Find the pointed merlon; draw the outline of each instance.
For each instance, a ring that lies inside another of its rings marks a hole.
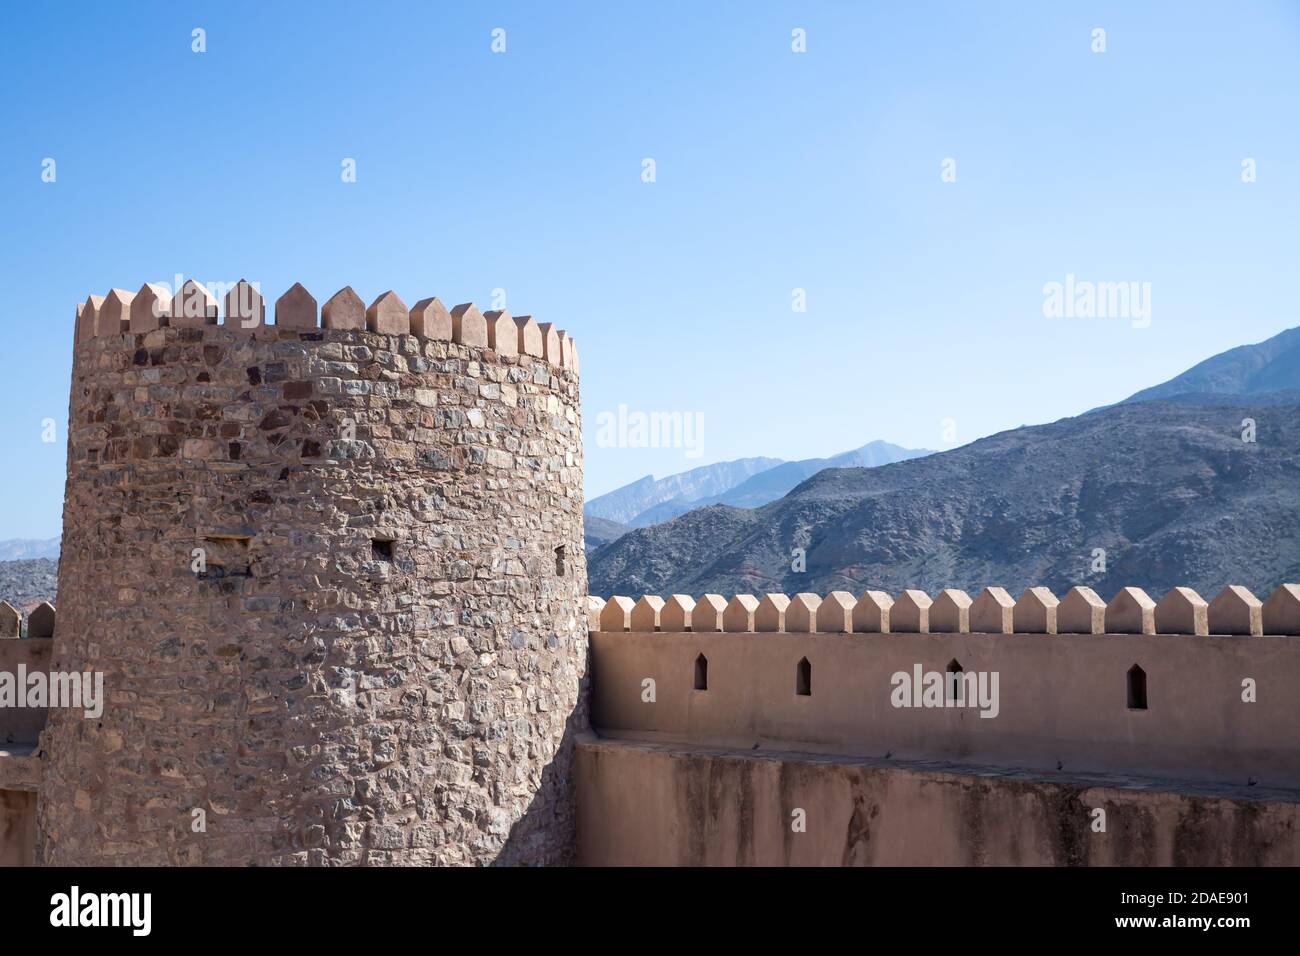
[[[612,596],[607,601],[600,614],[600,632],[624,633],[630,629],[630,615],[635,603],[627,596]]]
[[[755,630],[754,617],[759,605],[757,598],[749,594],[734,595],[726,606],[724,613],[724,630],[728,632],[751,632]]]
[[[55,632],[56,618],[56,607],[48,602],[42,602],[31,613],[28,619],[28,625],[27,634],[28,638],[52,638]]]
[[[600,631],[600,616],[606,603],[604,599],[596,596],[587,596],[587,622],[589,631]]]
[[[636,603],[630,612],[629,623],[630,629],[635,632],[654,632],[660,630],[660,615],[665,603],[661,597],[652,595],[643,595]]]
[[[544,348],[542,334],[538,325],[530,315],[514,317],[517,328],[517,354],[539,358],[543,357]]]
[[[758,632],[785,632],[786,625],[785,614],[791,603],[790,599],[787,595],[779,593],[766,593],[760,603],[754,614],[754,630]]]
[[[935,598],[929,610],[929,629],[931,633],[970,633],[969,617],[972,600],[965,591],[953,588],[942,589]]]
[[[1196,635],[1203,636],[1208,634],[1208,603],[1193,589],[1186,587],[1174,587],[1167,592],[1157,604],[1154,612],[1156,632],[1162,634]]]
[[[410,333],[409,309],[395,293],[390,290],[376,298],[366,311],[366,327],[369,331],[384,334],[398,335]]]
[[[229,329],[250,334],[255,330],[265,325],[265,306],[263,297],[257,289],[245,279],[241,280],[227,292],[224,301],[224,324]]]
[[[893,633],[930,633],[929,615],[933,602],[925,592],[915,589],[907,589],[901,592],[890,608],[890,628]]]
[[[674,594],[669,596],[660,612],[659,626],[662,632],[687,632],[693,629],[693,611],[696,606],[696,601],[690,595]]]
[[[218,309],[217,304],[204,285],[191,278],[186,281],[172,299],[168,324],[174,327],[187,328],[199,328],[210,325],[216,325],[218,321]]]
[[[277,299],[275,306],[275,324],[280,327],[296,329],[314,329],[318,327],[318,302],[300,283],[295,282],[293,286]]]
[[[6,601],[0,601],[0,638],[19,638],[21,629],[21,616],[17,609]]]
[[[1016,603],[1013,613],[1013,633],[1055,635],[1058,631],[1057,614],[1060,601],[1048,587],[1036,586],[1027,588]]]
[[[409,320],[411,333],[425,338],[443,341],[452,341],[452,319],[450,313],[437,297],[428,297],[417,302],[410,312]]]
[[[543,343],[543,358],[550,364],[557,367],[561,364],[559,352],[560,346],[558,331],[553,323],[538,323]]]
[[[817,609],[815,630],[822,633],[851,633],[853,629],[853,613],[856,602],[851,593],[843,591],[833,591],[826,596]]]
[[[1300,584],[1285,583],[1279,585],[1262,604],[1262,626],[1264,634],[1283,635],[1300,635]]]
[[[721,595],[710,593],[702,596],[695,604],[691,611],[690,624],[693,633],[715,633],[724,630],[724,613],[728,603]]]
[[[99,311],[104,302],[104,296],[89,295],[78,311],[75,338],[76,343],[83,342],[95,336]]]
[[[1263,633],[1262,620],[1262,605],[1256,596],[1242,585],[1227,585],[1210,603],[1208,609],[1208,626],[1210,634],[1259,636]]]
[[[129,331],[130,306],[135,294],[120,289],[114,288],[109,290],[98,313],[96,325],[96,336],[116,335]]]
[[[566,331],[562,329],[557,329],[557,335],[559,342],[559,346],[557,352],[559,366],[567,368],[568,364],[567,360],[569,355],[569,350],[568,346],[569,340]]]
[[[853,623],[852,630],[857,633],[890,633],[891,625],[890,614],[894,599],[885,592],[877,590],[866,590],[860,596],[853,609]]]
[[[518,329],[514,320],[506,310],[493,310],[484,314],[486,328],[488,348],[492,349],[501,355],[513,356],[518,354]]]
[[[1089,587],[1075,586],[1062,598],[1057,608],[1056,618],[1058,634],[1105,634],[1106,603]]]
[[[822,602],[822,598],[818,595],[812,593],[802,592],[796,594],[790,601],[785,613],[785,631],[792,633],[809,633],[817,631],[816,620],[817,612]]]
[[[451,311],[452,321],[452,340],[456,343],[471,347],[485,348],[488,344],[486,321],[473,302],[456,305]]]
[[[580,363],[576,341],[571,340],[571,357],[570,368],[574,375],[580,374]]]
[[[1105,608],[1105,632],[1109,634],[1155,634],[1155,602],[1143,589],[1131,586],[1122,588]]]
[[[571,371],[576,373],[576,344],[572,336],[565,334],[563,339],[562,346],[563,366]]]
[[[321,307],[321,328],[345,330],[364,330],[366,326],[366,309],[363,301],[350,286],[345,286],[337,292]]]
[[[994,634],[1014,634],[1014,614],[1015,602],[1004,588],[992,586],[983,589],[972,602],[969,612],[969,628],[971,633]]]
[[[136,293],[131,303],[129,311],[129,329],[133,334],[146,332],[165,327],[169,324],[172,297],[170,291],[165,285],[153,283],[144,283]]]

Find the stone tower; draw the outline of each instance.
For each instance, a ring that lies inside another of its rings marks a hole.
[[[226,294],[223,325],[209,291],[191,280],[172,298],[162,285],[90,298],[78,310],[71,395],[59,610],[53,669],[102,672],[107,701],[100,719],[53,709],[41,741],[45,769],[38,800],[38,860],[48,864],[554,864],[571,859],[574,823],[569,767],[572,735],[586,727],[586,572],[582,533],[582,458],[577,356],[573,340],[550,325],[425,298],[410,310],[391,292],[367,307],[346,287],[322,306],[297,284],[275,304],[275,325],[266,325],[261,295],[242,281]]]

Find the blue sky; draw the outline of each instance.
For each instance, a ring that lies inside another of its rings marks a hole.
[[[9,458],[0,475],[0,538],[56,536],[60,529],[73,306],[89,293],[192,275],[208,282],[258,281],[270,300],[300,280],[321,300],[349,283],[368,301],[391,286],[409,304],[426,295],[483,303],[504,288],[507,308],[569,329],[580,346],[589,497],[639,477],[755,454],[791,458],[830,455],[878,438],[913,447],[947,448],[1009,427],[1052,420],[1127,396],[1221,350],[1300,325],[1296,285],[1300,191],[1300,4],[1290,3],[949,3],[155,3],[25,5],[8,11],[0,42],[0,208],[4,214],[0,331],[7,346],[0,436]],[[1150,282],[1150,327],[1121,318],[1045,318],[1043,286],[1070,274],[1084,280]],[[704,422],[698,458],[682,449],[600,447],[596,419],[623,404],[633,411],[688,412]],[[792,29],[806,30],[807,53],[791,52]],[[341,182],[343,159],[356,159],[357,182]],[[192,29],[205,29],[207,52],[192,52]],[[806,289],[807,311],[792,311],[792,289]],[[506,52],[492,53],[492,29],[505,29]],[[44,419],[57,421],[57,441],[42,442]],[[44,159],[56,160],[56,181],[41,182]],[[1256,161],[1256,182],[1241,182],[1245,158]],[[655,159],[655,182],[642,182],[643,159]],[[1106,52],[1092,52],[1096,27],[1106,30]],[[956,160],[956,181],[940,177],[946,158]]]

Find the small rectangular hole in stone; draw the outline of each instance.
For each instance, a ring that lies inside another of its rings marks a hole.
[[[372,556],[375,561],[390,562],[393,560],[393,541],[389,539],[372,539]]]

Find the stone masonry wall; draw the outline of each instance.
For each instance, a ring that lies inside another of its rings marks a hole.
[[[508,343],[501,313],[484,320],[472,305],[448,312],[429,299],[410,312],[389,292],[364,316],[349,288],[326,304],[324,329],[302,319],[305,291],[296,285],[276,326],[262,325],[260,296],[246,328],[208,316],[182,323],[178,306],[155,302],[138,323],[128,294],[93,297],[78,312],[54,669],[103,671],[108,704],[100,721],[53,710],[41,739],[46,765],[38,805],[38,860],[48,864],[565,864],[573,856],[572,733],[586,727],[586,574],[582,534],[582,456],[578,382],[572,341],[524,318]]]

